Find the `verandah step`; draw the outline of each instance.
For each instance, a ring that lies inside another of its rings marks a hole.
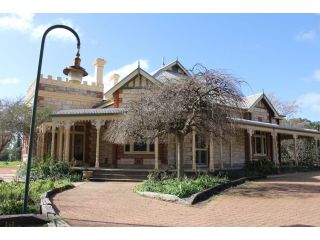
[[[93,178],[104,179],[136,179],[143,180],[147,179],[147,177],[141,176],[129,176],[131,175],[118,176],[102,175],[93,175],[92,179]]]
[[[106,181],[115,182],[141,182],[144,180],[142,179],[133,179],[129,178],[131,179],[126,178],[128,179],[124,179],[108,178],[97,178],[93,177],[89,179],[91,180],[90,181],[102,182]]]

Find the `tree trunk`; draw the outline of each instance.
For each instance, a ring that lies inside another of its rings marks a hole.
[[[177,154],[177,175],[178,179],[181,179],[184,175],[184,160],[183,151],[184,135],[180,134],[179,133],[176,137],[177,141],[177,150],[176,148]]]

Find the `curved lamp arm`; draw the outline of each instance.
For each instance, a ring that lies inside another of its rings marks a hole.
[[[41,73],[43,56],[44,48],[46,37],[49,32],[54,29],[60,28],[65,29],[73,33],[77,40],[77,56],[80,56],[80,39],[78,35],[74,29],[65,25],[54,25],[50,27],[44,32],[42,39],[39,58],[37,76],[35,86],[34,98],[33,103],[32,114],[30,130],[29,143],[28,151],[27,166],[25,183],[24,200],[23,209],[23,213],[27,213],[28,201],[28,197],[29,187],[30,177],[31,163],[33,144],[33,137],[35,125],[36,112],[38,99],[38,94],[40,78]]]

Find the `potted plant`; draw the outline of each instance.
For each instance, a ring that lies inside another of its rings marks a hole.
[[[89,181],[93,174],[93,171],[88,169],[88,167],[86,166],[83,171],[83,179],[86,179],[84,180]]]

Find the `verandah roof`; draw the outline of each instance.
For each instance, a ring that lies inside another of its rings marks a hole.
[[[320,132],[316,130],[310,129],[300,128],[291,126],[283,125],[278,125],[273,123],[269,123],[256,121],[238,118],[233,118],[234,121],[244,127],[254,127],[258,130],[265,131],[263,130],[271,132],[269,131],[271,130],[279,133],[286,134],[296,134],[302,136],[315,137],[319,137],[320,139]]]
[[[63,116],[83,116],[94,115],[92,116],[99,115],[105,115],[120,114],[126,112],[126,109],[124,108],[104,108],[100,109],[96,108],[94,109],[76,109],[64,110],[60,110],[55,113],[51,115],[52,117]]]

